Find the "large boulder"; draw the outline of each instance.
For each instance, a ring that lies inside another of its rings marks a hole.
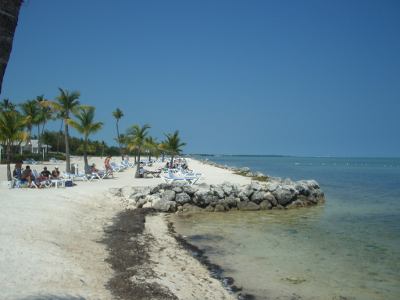
[[[280,205],[284,206],[289,202],[295,198],[299,193],[295,188],[294,186],[286,185],[284,186],[280,186],[273,191],[272,193],[275,198]]]
[[[191,200],[190,196],[186,193],[180,193],[175,196],[175,201],[180,204],[184,204],[190,202]]]
[[[226,182],[225,182],[221,185],[221,189],[224,191],[225,195],[229,196],[232,192],[233,188],[232,188],[231,184],[230,184]]]
[[[263,191],[259,190],[260,191],[255,191],[252,195],[250,199],[253,202],[257,204],[260,204],[264,199],[264,195],[265,193]]]
[[[239,197],[238,196],[242,190],[241,186],[237,183],[234,183],[232,186],[234,193],[235,197]]]
[[[250,168],[246,167],[244,167],[240,169],[241,174],[242,173],[245,173],[250,172]]]
[[[115,195],[120,196],[121,194],[121,190],[119,188],[111,187],[112,188],[108,188],[110,189],[108,190],[111,195]]]
[[[271,192],[268,192],[264,194],[264,199],[270,202],[272,206],[276,206],[277,205],[277,201],[276,199]]]
[[[137,190],[129,186],[126,186],[121,189],[121,196],[125,198],[125,199],[129,199],[131,196],[137,193]]]
[[[238,202],[240,202],[240,199],[238,198],[234,198],[236,197],[232,194],[227,197],[225,197],[225,201],[229,204],[230,207],[236,207]]]
[[[151,195],[152,194],[156,194],[155,193],[159,192],[160,188],[160,186],[158,185],[154,186],[149,186],[150,190]]]
[[[249,199],[243,191],[241,191],[238,195],[239,199],[242,201],[249,201]]]
[[[267,200],[263,200],[260,204],[260,210],[267,210],[272,208],[272,204]]]
[[[245,201],[247,202],[239,202],[237,207],[238,207],[239,210],[244,211],[256,211],[260,209],[260,206],[255,203],[250,201],[249,202]]]
[[[162,195],[162,200],[165,201],[173,201],[175,198],[175,191],[171,190],[166,190]]]
[[[266,187],[266,190],[272,192],[276,190],[280,185],[281,187],[281,183],[280,182],[276,182],[274,181],[272,182],[268,182],[265,187]]]
[[[262,184],[261,186],[260,182],[256,181],[251,181],[250,186],[250,188],[254,190],[255,191],[260,191],[262,188]]]
[[[208,206],[213,200],[213,195],[210,189],[198,189],[200,190],[196,191],[193,197],[193,203],[198,206]]]
[[[216,197],[217,195],[219,199],[223,199],[225,196],[225,194],[223,190],[217,186],[218,187],[214,187],[214,189],[213,193]]]
[[[190,195],[194,195],[197,190],[198,192],[198,187],[196,186],[186,185],[182,187],[183,191],[188,194]]]
[[[146,187],[142,187],[139,191],[139,193],[146,195],[150,194],[151,192],[151,188],[147,186]]]
[[[285,206],[285,208],[290,209],[301,207],[305,207],[304,206],[303,202],[299,199],[295,199]]]
[[[176,203],[170,201],[166,201],[161,199],[156,201],[155,201],[151,207],[157,211],[167,212],[169,211],[171,206]]]
[[[183,211],[190,211],[195,212],[202,211],[202,208],[199,207],[195,205],[192,205],[188,203],[187,202],[184,206],[183,204]]]

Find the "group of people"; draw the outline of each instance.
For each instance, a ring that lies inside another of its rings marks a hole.
[[[169,162],[167,162],[164,168],[171,169],[169,168],[176,168],[180,166],[184,169],[188,169],[188,165],[184,159],[183,162],[180,158],[178,161],[175,160],[172,165],[172,167],[171,166]]]
[[[47,167],[45,166],[43,171],[39,174],[38,178],[36,178],[28,164],[25,169],[24,171],[22,167],[23,161],[21,161],[15,164],[14,174],[12,175],[16,176],[19,181],[28,181],[29,185],[29,187],[32,187],[32,181],[37,180],[58,179],[60,179],[59,175],[60,175],[59,167],[55,165],[55,170],[51,171],[53,172],[48,171]]]

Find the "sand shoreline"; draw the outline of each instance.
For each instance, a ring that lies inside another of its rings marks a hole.
[[[110,252],[104,244],[100,243],[105,237],[104,229],[112,226],[116,216],[124,210],[120,203],[113,201],[107,191],[111,187],[158,185],[162,180],[158,178],[146,179],[134,179],[135,169],[129,169],[115,174],[115,179],[98,180],[93,182],[84,182],[77,179],[74,187],[59,189],[52,188],[44,189],[1,189],[0,212],[0,221],[2,225],[0,232],[0,294],[2,299],[40,299],[47,297],[54,299],[72,299],[77,296],[86,299],[116,299],[106,286],[116,273],[106,261]],[[152,261],[159,261],[152,269],[155,275],[153,282],[168,288],[177,299],[200,299],[207,295],[208,299],[236,299],[233,295],[228,293],[217,280],[210,276],[208,270],[184,249],[168,232],[167,222],[161,213],[146,218],[145,234],[154,236],[149,246],[149,254]],[[250,179],[235,175],[229,171],[204,165],[192,160],[189,167],[206,174],[205,182],[218,184],[227,181],[243,184],[248,183]],[[31,167],[40,172],[45,164],[52,171],[56,163],[47,163]],[[6,180],[6,165],[0,165],[0,181]],[[103,159],[94,156],[89,162],[96,163],[99,168],[103,163]],[[79,170],[83,169],[83,161],[76,161],[79,165]],[[171,252],[182,260],[173,260]],[[60,169],[65,169],[65,163],[59,163]],[[119,162],[119,158],[114,158],[114,162]],[[155,165],[148,170],[154,170]],[[144,280],[141,276],[138,281]]]

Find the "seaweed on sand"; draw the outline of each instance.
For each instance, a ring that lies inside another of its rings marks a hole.
[[[111,266],[115,272],[115,276],[110,279],[106,287],[112,292],[117,299],[124,299],[128,300],[133,299],[179,299],[173,295],[167,287],[154,283],[147,283],[145,279],[156,277],[152,269],[152,263],[149,259],[148,248],[153,237],[144,232],[146,215],[154,212],[150,209],[137,209],[135,210],[127,210],[118,214],[114,221],[113,225],[105,229],[106,236],[101,242],[105,244],[109,252],[109,256],[106,260]]]

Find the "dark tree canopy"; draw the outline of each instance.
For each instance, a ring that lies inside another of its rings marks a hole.
[[[3,79],[8,62],[10,57],[16,26],[17,26],[20,8],[23,0],[0,0],[0,93],[1,95]]]

